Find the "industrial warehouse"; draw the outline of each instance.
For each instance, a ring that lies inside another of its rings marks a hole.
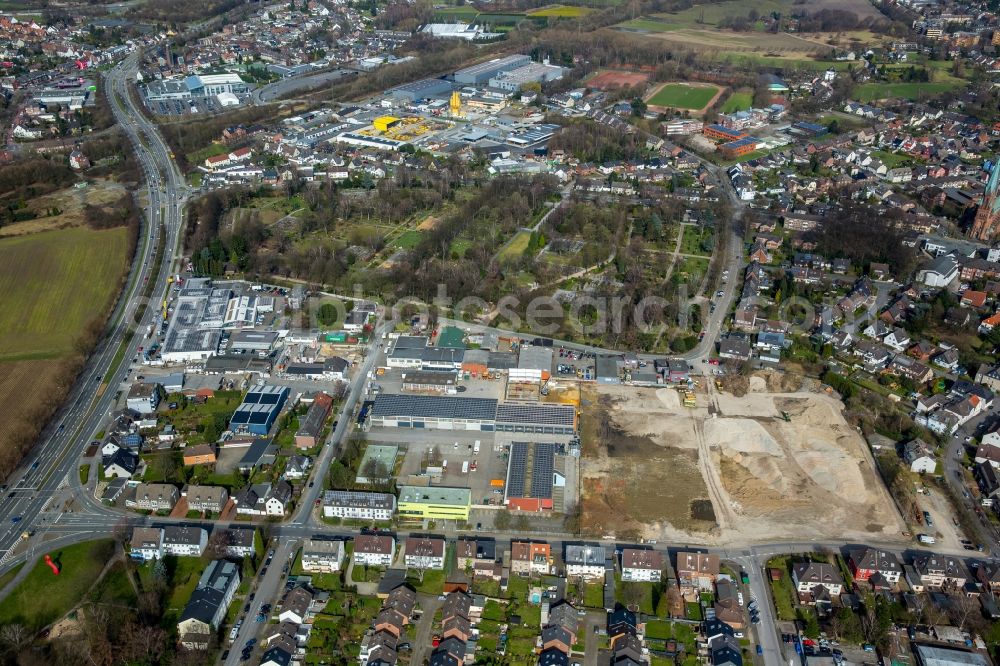
[[[465,398],[446,396],[384,394],[376,397],[368,416],[368,427],[424,428],[431,429],[571,435],[576,431],[576,411],[572,405],[552,404],[529,404],[502,402],[488,398]]]

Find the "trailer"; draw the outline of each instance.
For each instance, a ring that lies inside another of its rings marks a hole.
[[[467,474],[469,470],[469,461],[463,461],[462,470],[462,474]]]

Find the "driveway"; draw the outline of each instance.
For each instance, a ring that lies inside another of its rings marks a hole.
[[[423,612],[416,624],[415,636],[412,644],[411,664],[422,664],[426,662],[433,648],[431,644],[433,635],[435,631],[434,620],[435,613],[442,603],[436,595],[418,594],[418,603]]]

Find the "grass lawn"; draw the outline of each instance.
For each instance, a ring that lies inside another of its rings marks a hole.
[[[85,484],[88,482],[91,465],[89,464],[79,466],[79,477],[81,484]]]
[[[672,638],[684,643],[693,645],[695,641],[695,636],[693,628],[690,624],[660,620],[648,620],[646,624],[646,638],[666,640]]]
[[[670,30],[677,29],[678,26],[666,23],[658,20],[641,18],[628,21],[622,24],[621,27],[628,29],[652,32],[665,32]]]
[[[467,239],[459,238],[453,241],[450,248],[451,253],[462,259],[465,254],[472,245],[472,241]]]
[[[551,6],[527,12],[529,16],[538,16],[560,18],[577,18],[595,11],[590,8],[575,6],[551,5]]]
[[[685,604],[686,608],[686,618],[693,620],[700,621],[703,619],[701,607],[697,602],[688,602]]]
[[[735,91],[726,100],[722,107],[722,113],[728,113],[744,110],[751,108],[753,100],[753,95],[752,91]]]
[[[479,12],[475,7],[468,5],[461,5],[463,6],[450,7],[437,10],[434,13],[435,20],[441,20],[445,19],[470,21],[477,16]]]
[[[200,165],[208,158],[231,153],[231,147],[221,143],[213,143],[208,146],[200,150],[187,154],[186,158],[190,165]]]
[[[367,582],[371,583],[378,582],[381,578],[385,570],[379,567],[363,566],[353,566],[351,574],[351,578],[353,582]]]
[[[530,232],[522,230],[517,233],[498,255],[498,259],[502,262],[516,260],[523,256],[528,246],[531,236]]]
[[[39,561],[24,580],[0,605],[0,625],[14,623],[24,624],[33,630],[37,630],[59,619],[85,597],[111,555],[113,551],[113,542],[107,539],[69,546],[49,553],[62,571],[56,577],[43,561]]]
[[[922,97],[929,97],[958,88],[960,83],[950,82],[910,83],[866,83],[855,87],[854,98],[860,102],[869,102],[880,99],[899,98],[911,100],[918,100]]]
[[[108,604],[134,605],[136,601],[136,594],[123,563],[117,562],[94,587],[91,591],[89,598],[96,602]]]
[[[401,249],[412,249],[416,247],[422,239],[423,235],[421,232],[414,230],[408,230],[395,239],[394,244]]]
[[[698,285],[708,268],[709,262],[708,258],[703,259],[692,257],[680,257],[675,270],[681,281],[690,284]]]
[[[586,583],[584,591],[584,603],[587,608],[604,608],[604,593],[603,584],[599,583]]]
[[[126,230],[122,228],[100,231],[83,228],[68,228],[0,240],[0,351],[0,360],[53,358],[72,351],[74,341],[93,318],[103,314],[118,288],[124,269]]]
[[[767,563],[767,569],[776,568],[785,573],[782,579],[777,581],[771,580],[772,594],[776,607],[778,620],[792,621],[796,619],[794,607],[794,591],[789,573],[788,557],[775,557]]]
[[[527,600],[529,592],[529,580],[523,576],[517,575],[510,575],[508,582],[507,596],[511,599]]]
[[[914,159],[907,155],[903,155],[886,151],[872,151],[872,156],[876,157],[884,163],[889,169],[905,166],[910,166],[914,163]]]
[[[712,236],[713,232],[709,229],[703,229],[693,226],[683,227],[683,236],[681,240],[681,253],[691,255],[703,256],[707,257],[711,255],[711,251],[707,251],[702,248],[702,241]]]
[[[0,591],[15,578],[18,573],[23,567],[25,563],[22,563],[17,565],[12,569],[6,573],[0,576]]]
[[[428,594],[440,595],[443,591],[445,579],[445,572],[438,570],[425,570],[422,581],[421,582],[419,572],[415,570],[408,570],[406,581],[411,584],[417,592]]]
[[[663,86],[651,97],[647,100],[648,104],[652,105],[693,110],[700,110],[708,104],[718,91],[715,87],[692,86],[682,83],[671,83]]]

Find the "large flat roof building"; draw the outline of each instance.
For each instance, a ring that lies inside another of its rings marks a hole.
[[[572,405],[501,403],[494,399],[420,395],[382,394],[377,396],[369,413],[370,426],[475,431],[495,431],[572,435],[576,429],[576,410]]]
[[[434,98],[449,95],[452,90],[452,83],[443,79],[427,78],[397,86],[388,90],[387,94],[396,100],[413,103],[422,99]]]
[[[471,504],[471,490],[467,488],[403,486],[399,488],[398,513],[401,518],[415,520],[431,520],[440,519],[459,520],[468,521]]]
[[[518,54],[495,59],[482,63],[461,69],[455,72],[454,79],[457,83],[468,85],[480,85],[486,83],[492,78],[503,72],[511,71],[524,66],[532,62],[530,56]]]

